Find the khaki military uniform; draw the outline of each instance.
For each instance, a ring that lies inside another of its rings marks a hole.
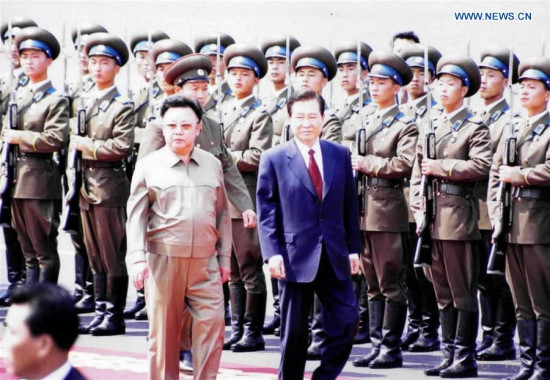
[[[281,143],[282,137],[283,132],[285,127],[288,123],[287,119],[288,117],[288,111],[286,106],[289,95],[289,88],[288,86],[283,89],[277,92],[267,99],[264,102],[267,110],[271,116],[273,123],[273,135],[272,146],[275,146]]]
[[[234,99],[233,93],[228,84],[227,80],[224,79],[221,83],[221,97],[218,93],[217,88],[210,94],[203,108],[206,114],[211,118],[219,122],[219,115],[217,106],[218,102],[218,97],[220,97],[220,105],[223,110],[227,103]]]
[[[531,120],[524,118],[515,122],[515,128],[520,130],[517,134],[517,151],[519,164],[515,169],[512,177],[513,195],[511,220],[512,224],[507,234],[508,248],[506,266],[506,276],[510,285],[518,319],[527,320],[550,320],[550,303],[547,296],[550,283],[550,235],[546,226],[550,217],[549,196],[550,175],[547,169],[550,155],[550,116],[547,110]],[[493,222],[497,221],[499,211],[498,196],[498,171],[503,162],[504,138],[501,142],[494,157],[490,178],[488,199],[489,213]]]
[[[273,133],[271,116],[261,107],[260,102],[253,96],[251,96],[238,106],[236,99],[231,102],[224,113],[224,133],[225,141],[233,157],[247,187],[251,198],[255,206],[255,198],[257,179],[257,172],[261,154],[272,146],[272,137]],[[232,219],[233,245],[234,253],[231,260],[231,266],[230,287],[237,283],[245,282],[248,293],[266,293],[265,279],[262,270],[262,262],[257,229],[250,229],[243,226],[241,213],[236,209],[235,205],[230,204],[230,215]]]
[[[432,278],[440,309],[453,308],[468,312],[477,312],[477,280],[479,267],[476,241],[481,238],[478,226],[478,205],[474,187],[476,181],[481,181],[486,178],[491,162],[490,135],[489,130],[482,122],[474,119],[465,107],[449,117],[444,113],[433,121],[435,128],[436,151],[435,190],[434,204],[435,210],[434,221],[430,227],[433,240],[432,264],[428,272]],[[423,202],[420,185],[422,175],[420,168],[423,157],[423,139],[420,139],[417,148],[417,156],[411,180],[411,206],[415,214],[420,216]]]
[[[18,93],[18,129],[23,131],[17,150],[16,183],[13,194],[12,220],[25,256],[28,282],[36,282],[39,275],[42,280],[57,282],[59,270],[59,259],[57,249],[57,234],[62,193],[60,175],[57,165],[53,159],[53,153],[63,148],[67,144],[69,111],[68,100],[56,94],[51,82],[47,81],[34,90],[29,86]]]
[[[141,135],[150,117],[154,117],[154,115],[150,115],[151,103],[153,103],[153,108],[154,110],[155,104],[162,100],[164,92],[159,85],[156,79],[153,79],[152,90],[151,94],[149,92],[149,86],[145,86],[135,97],[134,102],[135,128],[135,136],[134,143],[139,145],[141,142]],[[153,100],[149,99],[152,94]]]
[[[366,155],[363,161],[363,172],[367,175],[364,202],[365,206],[364,215],[361,221],[361,229],[366,232],[364,236],[364,251],[362,257],[363,267],[368,286],[368,300],[385,299],[386,301],[406,305],[406,297],[404,285],[405,257],[409,255],[407,206],[402,188],[403,179],[409,177],[412,171],[418,132],[416,124],[400,112],[398,106],[395,105],[389,109],[376,112],[363,122],[366,130]]]
[[[361,121],[359,116],[362,111],[363,118],[368,115],[376,110],[376,106],[366,94],[363,95],[363,106],[361,107],[359,103],[360,98],[358,94],[349,102],[344,102],[335,109],[336,116],[341,120],[342,126],[342,139],[341,143],[346,146],[351,150],[353,150],[355,145],[356,131],[361,125]]]
[[[115,86],[98,99],[90,98],[85,99],[87,110],[87,135],[94,140],[94,151],[82,150],[83,166],[83,185],[81,189],[80,205],[86,246],[89,254],[93,274],[106,274],[110,277],[128,277],[125,263],[126,243],[125,225],[126,219],[125,208],[129,193],[129,182],[122,168],[122,161],[130,154],[134,140],[134,118],[133,109],[130,101],[121,97]]]

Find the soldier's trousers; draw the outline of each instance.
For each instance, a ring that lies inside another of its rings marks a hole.
[[[535,245],[509,244],[506,259],[506,277],[510,285],[515,306],[517,319],[535,319],[550,322],[550,245]]]
[[[406,258],[409,253],[408,232],[383,232],[367,231],[362,235],[364,248],[361,258],[362,263],[368,288],[367,292],[369,301],[377,299],[384,299],[389,302],[406,305],[407,301],[406,295],[405,284]]]
[[[478,245],[478,241],[457,241],[433,240],[432,255],[432,265],[428,268],[429,276],[432,279],[439,309],[444,311],[449,307],[453,307],[461,311],[472,312],[478,312],[478,306],[477,293],[479,270]]]
[[[81,215],[84,240],[90,262],[90,266],[93,274],[105,274],[109,277],[128,277],[125,260],[126,250],[126,231],[125,229],[126,217],[125,207],[121,207],[109,208],[90,204],[88,210],[81,209]]]
[[[244,228],[242,219],[232,219],[233,251],[232,249],[230,272],[229,287],[232,288],[245,286],[247,293],[258,294],[266,294],[266,288],[265,277],[262,268],[262,258],[260,248],[257,228],[252,229]]]
[[[57,276],[59,272],[60,264],[57,246],[58,229],[60,222],[60,200],[13,199],[12,208],[12,221],[18,237],[25,259],[26,269],[37,270],[41,272],[48,273],[46,277],[50,281],[57,282]]]

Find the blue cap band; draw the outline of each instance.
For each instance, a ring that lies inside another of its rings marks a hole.
[[[439,72],[437,73],[437,77],[442,76],[440,75],[447,74],[452,75],[461,79],[464,86],[470,87],[470,79],[466,71],[464,70],[460,67],[456,65],[452,64],[448,64],[448,65],[443,66]]]
[[[172,63],[182,57],[178,54],[173,52],[163,52],[158,55],[156,59],[155,64],[156,65],[167,63]]]
[[[95,45],[90,48],[88,54],[90,57],[95,55],[106,56],[110,57],[116,60],[119,66],[122,66],[122,59],[119,53],[113,48],[107,45]]]
[[[228,69],[233,68],[245,68],[253,70],[256,76],[260,78],[260,69],[258,64],[253,60],[245,56],[238,56],[231,58],[227,67]]]
[[[306,57],[299,60],[296,65],[296,70],[302,67],[312,67],[321,70],[325,78],[329,78],[328,70],[327,66],[321,61],[315,58],[311,57]]]
[[[148,40],[144,40],[139,42],[135,45],[133,52],[134,56],[138,51],[148,51],[149,49],[149,45]]]
[[[278,46],[273,46],[267,49],[265,54],[266,58],[278,57],[279,58],[286,58],[286,51],[287,53],[286,47]],[[291,56],[291,52],[290,51],[289,56],[290,57]]]
[[[403,84],[403,79],[399,72],[392,67],[388,65],[382,64],[374,64],[371,69],[368,76],[371,77],[385,78],[389,78],[393,80],[402,87]]]
[[[508,74],[509,69],[508,66],[498,59],[494,57],[490,56],[486,56],[483,60],[479,65],[480,68],[489,68],[501,71],[506,79],[510,76]]]
[[[532,79],[537,80],[543,82],[547,89],[548,90],[550,90],[550,78],[547,74],[540,70],[536,69],[526,69],[522,74],[519,79],[519,81],[523,80],[524,79]]]
[[[357,63],[357,53],[355,52],[342,52],[338,57],[337,65],[348,63]],[[363,70],[368,70],[368,64],[366,60],[361,55],[360,62],[361,66]]]
[[[23,41],[22,41],[19,46],[19,51],[26,49],[42,50],[49,58],[52,58],[52,53],[51,49],[48,45],[41,41],[37,40],[28,39]]]
[[[216,44],[207,44],[209,45],[205,45],[200,49],[200,53],[202,54],[211,55],[217,55],[217,49],[218,45]],[[224,46],[220,45],[220,55],[223,55],[225,48]]]
[[[412,56],[408,58],[407,58],[406,62],[409,67],[419,67],[424,68],[425,66],[425,62],[423,57],[419,56]],[[430,74],[435,75],[436,69],[433,63],[428,60],[428,70],[432,73]]]

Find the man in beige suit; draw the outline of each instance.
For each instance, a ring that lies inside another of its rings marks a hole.
[[[132,189],[128,204],[129,262],[131,266],[132,280],[137,289],[141,289],[146,281],[150,324],[148,357],[149,363],[149,379],[177,379],[179,372],[180,335],[189,333],[182,330],[184,311],[189,310],[193,318],[192,335],[194,377],[198,379],[216,379],[221,356],[224,326],[222,283],[228,280],[231,249],[231,226],[221,164],[217,158],[195,146],[195,139],[201,132],[201,119],[203,111],[197,101],[175,95],[164,100],[161,111],[166,146],[140,159],[137,164],[132,183]]]
[[[90,265],[93,275],[95,311],[95,318],[88,324],[80,329],[80,333],[90,333],[94,335],[111,335],[122,334],[126,331],[123,315],[128,284],[128,277],[125,263],[126,247],[126,235],[125,228],[126,216],[125,207],[129,192],[129,182],[123,170],[123,161],[131,152],[134,140],[134,115],[131,100],[121,97],[115,85],[115,78],[121,68],[128,60],[128,50],[122,39],[107,33],[91,34],[84,48],[89,58],[90,72],[96,84],[96,90],[88,93],[84,100],[87,108],[86,117],[86,136],[72,136],[70,147],[82,152],[83,182],[80,192],[80,205],[85,245],[89,255]]]
[[[59,43],[51,33],[38,27],[30,27],[22,30],[17,36],[14,42],[18,48],[21,59],[21,66],[30,79],[30,84],[17,95],[18,121],[17,129],[3,129],[4,142],[16,146],[16,170],[15,185],[13,189],[12,224],[17,233],[25,259],[27,272],[27,282],[47,281],[57,283],[60,265],[57,249],[57,239],[62,192],[59,171],[52,157],[53,153],[59,151],[66,145],[68,134],[69,107],[67,99],[59,96],[48,78],[48,69],[54,59],[59,55],[60,49]]]

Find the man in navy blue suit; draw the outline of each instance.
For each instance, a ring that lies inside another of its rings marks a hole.
[[[35,379],[85,380],[85,378],[76,368],[72,367],[68,359],[69,352],[78,336],[78,329],[79,319],[74,304],[72,295],[66,290],[54,284],[43,282],[22,286],[13,291],[11,300],[12,304],[6,316],[6,328],[1,340],[6,350],[4,361],[8,374],[16,375],[18,378]]]
[[[279,279],[279,288],[281,292],[281,360],[279,368],[279,379],[303,379],[306,359],[308,331],[308,317],[315,292],[322,303],[322,318],[327,337],[321,345],[321,365],[314,371],[312,379],[334,379],[340,374],[351,351],[358,313],[350,275],[359,272],[358,253],[360,249],[357,196],[354,184],[349,149],[327,141],[319,140],[323,124],[324,100],[312,91],[301,91],[294,94],[287,104],[294,139],[263,153],[260,162],[257,192],[260,240],[263,258],[267,262],[271,276]]]

